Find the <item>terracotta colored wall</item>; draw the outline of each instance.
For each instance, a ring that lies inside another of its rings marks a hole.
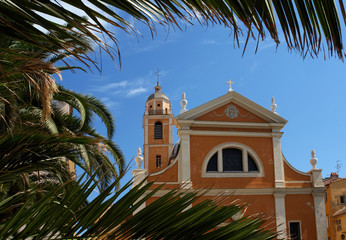
[[[241,107],[233,103],[231,104],[236,106],[239,112],[238,117],[231,119],[229,118],[224,114],[226,109],[231,103],[222,106],[213,111],[203,115],[195,119],[196,120],[209,121],[221,121],[248,122],[252,122],[265,123],[266,121],[259,117],[253,114]],[[217,115],[222,115],[222,117],[218,117]]]
[[[284,163],[285,181],[311,181],[311,180],[310,176],[303,175],[295,171],[285,162]],[[311,184],[310,185],[311,187]]]
[[[312,194],[287,194],[285,197],[286,216],[287,226],[287,230],[289,230],[289,224],[288,226],[289,221],[297,221],[297,220],[301,221],[301,225],[302,239],[313,240],[317,239],[316,232],[315,212],[314,207],[314,202]]]
[[[168,169],[163,173],[162,174],[148,177],[148,181],[165,182],[177,182],[178,180],[178,163],[175,163],[172,167]],[[163,169],[163,168],[167,167],[167,164],[166,164],[162,167],[157,169],[158,171]],[[171,189],[171,185],[170,184],[166,187]],[[156,172],[155,170],[154,172]],[[176,188],[175,186],[174,188]]]
[[[208,187],[212,186],[215,188],[255,188],[259,187],[263,188],[274,187],[274,173],[273,162],[272,139],[270,138],[239,137],[219,136],[190,136],[190,142],[191,174],[191,179],[194,187]],[[230,177],[225,178],[219,177],[220,178],[210,177],[201,177],[201,166],[203,165],[203,161],[207,154],[216,146],[225,142],[238,142],[246,145],[254,150],[262,161],[265,176],[256,178],[250,177],[242,177],[238,178]]]

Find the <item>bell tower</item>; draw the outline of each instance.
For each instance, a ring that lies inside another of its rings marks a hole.
[[[155,88],[155,92],[149,96],[146,102],[145,108],[145,112],[143,118],[144,140],[144,144],[143,148],[144,150],[144,166],[149,174],[155,172],[159,171],[168,165],[169,158],[172,151],[173,145],[173,115],[171,106],[171,102],[167,96],[161,92],[161,87],[158,82]]]

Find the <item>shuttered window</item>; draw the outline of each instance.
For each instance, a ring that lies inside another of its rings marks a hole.
[[[162,123],[160,122],[156,122],[154,128],[154,139],[162,139],[162,131],[163,133],[162,128]]]

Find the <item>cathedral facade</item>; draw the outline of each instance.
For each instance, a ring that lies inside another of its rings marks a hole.
[[[306,173],[299,171],[290,165],[282,153],[281,144],[282,129],[287,121],[276,113],[276,105],[273,98],[270,111],[238,93],[230,87],[226,94],[190,110],[185,109],[187,103],[184,93],[181,102],[182,108],[178,116],[173,116],[170,99],[161,92],[161,87],[157,85],[154,93],[149,96],[146,102],[143,119],[144,139],[143,151],[144,159],[144,169],[137,168],[133,171],[134,177],[138,179],[148,176],[148,181],[155,180],[156,184],[166,184],[146,204],[154,201],[171,189],[185,188],[190,189],[211,189],[200,199],[211,198],[222,195],[227,197],[228,203],[237,200],[248,205],[242,214],[249,215],[260,213],[274,220],[279,239],[300,239],[323,240],[327,239],[325,210],[324,199],[325,193],[321,175],[321,170],[316,168],[316,159],[313,152],[311,161],[312,170]],[[173,145],[173,125],[177,126],[179,139],[177,143]]]

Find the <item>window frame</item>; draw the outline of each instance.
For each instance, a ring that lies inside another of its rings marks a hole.
[[[293,223],[299,223],[300,237],[301,238],[297,240],[302,240],[302,225],[301,220],[291,220],[289,221],[288,222],[288,236],[290,240],[291,238],[291,231],[290,226],[291,228],[290,224]]]
[[[337,232],[342,231],[342,224],[341,219],[336,219],[335,222],[336,230]]]
[[[228,143],[223,143],[216,146],[211,150],[208,153],[205,157],[203,161],[202,170],[202,177],[263,177],[265,176],[263,167],[262,162],[254,150],[248,146],[244,144],[236,142],[226,142]],[[226,148],[234,148],[238,149],[242,151],[242,155],[243,171],[223,172],[223,167],[222,150]],[[215,153],[218,153],[217,167],[218,171],[216,172],[207,172],[207,166],[210,159]],[[257,165],[258,171],[249,172],[248,167],[248,153]]]
[[[158,121],[156,121],[154,125],[154,140],[158,140],[163,139],[163,126],[162,122]],[[160,126],[160,128],[159,130],[157,126]]]
[[[162,160],[161,155],[156,155],[156,168],[160,168],[162,165]]]

